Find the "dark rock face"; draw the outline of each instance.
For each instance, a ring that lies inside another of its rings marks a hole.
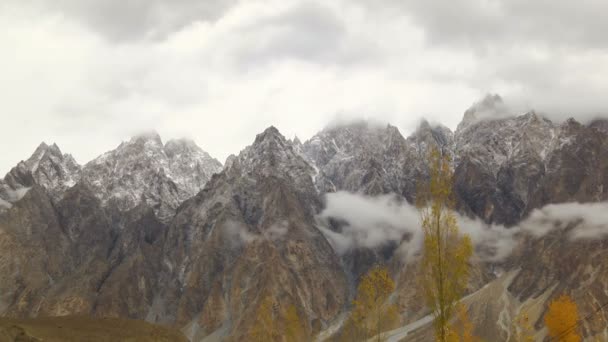
[[[61,228],[50,199],[45,190],[34,184],[26,194],[7,211],[0,216],[0,246],[2,251],[0,262],[0,268],[3,275],[0,280],[2,299],[5,314],[14,315],[36,315],[39,311],[38,305],[43,297],[44,290],[50,286],[56,280],[68,274],[69,270],[64,263],[62,255],[69,250],[69,242]]]
[[[585,126],[573,120],[569,120],[560,126],[559,135],[562,139],[552,152],[546,166],[547,171],[537,195],[540,204],[565,202],[570,201],[588,202],[593,201],[602,201],[607,199],[608,173],[608,137],[606,133],[593,127]]]
[[[138,207],[126,213],[120,223],[113,223],[87,185],[79,184],[67,192],[55,209],[45,192],[36,185],[19,201],[0,218],[3,250],[1,266],[6,276],[2,278],[2,292],[6,294],[3,299],[5,315],[18,317],[44,315],[89,314],[137,318],[144,318],[152,301],[152,292],[155,288],[160,264],[160,249],[166,228],[156,217],[151,209]]]

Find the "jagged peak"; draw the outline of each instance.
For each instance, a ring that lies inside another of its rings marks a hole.
[[[439,123],[431,123],[427,120],[424,118],[422,118],[419,123],[413,135],[416,136],[425,134],[430,133],[438,133],[451,134],[452,132],[449,128]]]
[[[424,118],[422,118],[419,123],[417,129],[417,131],[426,130],[430,130],[431,128],[431,126],[429,122]]]
[[[598,118],[589,122],[588,127],[593,128],[597,130],[606,134],[608,134],[608,119]]]
[[[157,131],[153,130],[149,130],[151,131],[145,131],[137,134],[132,137],[129,142],[131,144],[138,143],[149,144],[153,144],[159,146],[163,146],[162,140],[160,136]]]
[[[60,149],[56,143],[49,145],[45,142],[41,142],[39,146],[35,150],[33,154],[25,161],[21,162],[26,168],[33,172],[37,169],[41,160],[47,155],[49,155],[60,158],[63,158],[63,155]]]
[[[43,141],[39,145],[36,149],[33,155],[42,154],[46,152],[51,152],[55,154],[61,155],[62,154],[60,149],[56,143],[53,143],[50,145]]]
[[[524,120],[527,124],[542,123],[549,124],[553,125],[552,121],[542,114],[534,110],[531,110],[517,117],[518,118]]]
[[[570,117],[562,123],[561,128],[562,126],[562,129],[576,128],[580,128],[582,125],[581,123],[572,117]]]
[[[501,96],[497,94],[493,94],[487,93],[481,101],[478,101],[477,106],[480,107],[480,106],[487,107],[493,107],[497,105],[498,104],[504,104],[503,100]]]
[[[277,128],[273,126],[269,126],[269,127],[265,129],[262,133],[256,135],[255,142],[254,140],[254,145],[259,144],[266,140],[271,139],[277,139],[281,141],[281,142],[285,142],[286,141],[285,137],[281,134]]]
[[[474,103],[470,108],[466,110],[461,121],[457,127],[457,131],[460,131],[482,120],[489,120],[502,118],[510,115],[508,109],[503,100],[502,97],[497,94],[486,94],[482,99]]]
[[[302,145],[302,143],[300,139],[299,139],[297,135],[295,135],[293,141],[291,142],[295,145]]]

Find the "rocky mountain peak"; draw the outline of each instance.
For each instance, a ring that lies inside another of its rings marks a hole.
[[[575,119],[571,117],[570,117],[560,125],[560,128],[563,130],[577,130],[581,128],[582,128],[583,125],[578,121]]]
[[[437,124],[431,125],[426,119],[422,119],[417,129],[408,139],[415,142],[417,146],[425,151],[420,151],[424,154],[430,146],[434,146],[440,149],[452,149],[453,139],[453,134],[451,130],[443,125]]]
[[[155,132],[149,132],[133,137],[130,141],[121,143],[116,149],[108,152],[86,164],[83,171],[85,180],[94,187],[99,198],[105,203],[112,199],[119,202],[124,210],[132,209],[143,199],[163,220],[171,217],[178,205],[186,199],[193,196],[200,191],[213,174],[221,170],[221,163],[211,157],[191,140],[185,139],[170,140],[163,146],[160,136]]]
[[[458,124],[456,132],[458,132],[463,130],[482,120],[501,118],[509,115],[508,110],[502,98],[497,94],[487,94],[484,98],[474,104],[468,109],[464,113],[462,121]]]
[[[46,190],[54,201],[58,200],[63,192],[76,183],[80,177],[81,168],[71,155],[62,153],[57,144],[48,145],[42,142],[36,149],[29,159],[22,161],[9,172],[4,179],[5,187],[15,190],[32,186],[37,184]]]
[[[254,143],[243,150],[235,160],[230,161],[231,166],[238,165],[241,172],[252,173],[268,176],[276,176],[284,178],[289,178],[298,183],[303,185],[309,182],[314,170],[304,158],[299,148],[289,141],[273,126],[271,126],[256,136]]]
[[[295,145],[302,145],[302,143],[300,139],[299,140],[298,136],[294,136],[294,138],[292,142]]]
[[[277,128],[273,126],[271,126],[267,128],[261,133],[256,135],[256,137],[253,145],[263,144],[266,141],[286,142],[286,141],[285,137],[281,134]]]
[[[149,146],[162,147],[163,145],[162,140],[158,132],[151,130],[153,131],[148,131],[140,133],[132,137],[129,142],[131,144],[136,144]]]
[[[58,160],[64,159],[64,156],[59,148],[55,142],[49,146],[43,141],[36,149],[32,155],[24,163],[27,169],[33,172],[35,172],[39,166],[40,162],[45,158],[52,158]],[[65,155],[66,158],[72,158],[68,155]]]
[[[594,119],[589,123],[589,127],[593,128],[599,131],[605,133],[603,134],[608,134],[608,119]]]

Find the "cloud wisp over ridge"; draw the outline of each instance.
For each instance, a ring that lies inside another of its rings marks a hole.
[[[420,226],[420,217],[415,207],[394,195],[385,195],[373,197],[342,191],[326,194],[326,207],[319,215],[319,228],[339,254],[343,254],[352,249],[361,248],[376,248],[391,243],[397,243],[405,261],[409,261],[420,251],[423,236]],[[483,261],[497,262],[503,260],[511,254],[518,243],[525,235],[539,238],[554,231],[569,228],[568,235],[571,241],[590,239],[599,239],[608,236],[608,201],[599,203],[573,203],[551,204],[535,210],[525,219],[516,226],[508,228],[500,225],[487,224],[478,219],[473,219],[457,214],[457,219],[461,233],[466,233],[471,237],[476,251],[476,257]],[[329,228],[329,219],[341,222],[340,229],[336,231]]]

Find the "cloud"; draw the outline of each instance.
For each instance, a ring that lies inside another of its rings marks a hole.
[[[27,193],[31,188],[29,187],[24,187],[14,190],[10,188],[5,184],[0,181],[0,209],[8,209],[12,208],[13,204],[14,203],[22,199]]]
[[[306,139],[322,129],[333,117],[372,119],[393,124],[407,135],[415,129],[421,117],[455,129],[465,109],[486,93],[497,93],[522,112],[533,107],[557,121],[573,116],[581,121],[608,113],[604,94],[608,91],[608,64],[603,1],[565,2],[531,2],[498,0],[410,1],[227,0],[128,1],[110,0],[9,0],[0,2],[0,75],[2,141],[12,147],[3,151],[0,173],[30,155],[42,140],[56,143],[83,164],[138,132],[155,128],[165,139],[190,137],[219,161],[239,151],[267,127],[274,124],[286,135]]]
[[[569,229],[569,236],[571,240],[590,239],[595,239],[602,238],[608,235],[608,203],[604,202],[596,203],[573,203],[551,204],[539,209],[534,210],[527,219],[520,224],[521,229],[537,237],[542,236],[552,231],[557,230]]]
[[[14,203],[22,199],[27,193],[31,188],[29,187],[24,187],[17,189],[13,190],[5,186],[1,189],[1,194],[4,199],[5,200],[9,202]]]
[[[244,224],[236,221],[227,221],[222,228],[226,238],[236,246],[243,244],[248,244],[256,241],[263,240],[273,241],[279,239],[280,239],[286,235],[289,229],[289,223],[286,221],[281,221],[271,225],[261,233],[253,232]]]
[[[399,244],[399,251],[407,262],[420,251],[423,237],[417,208],[393,195],[385,195],[374,197],[340,191],[326,195],[326,207],[319,215],[319,227],[339,255],[355,248],[377,248],[392,242]],[[608,235],[608,202],[600,203],[575,203],[551,204],[533,211],[530,216],[514,227],[509,228],[499,225],[489,225],[478,219],[473,219],[456,214],[458,225],[461,233],[465,233],[470,236],[475,248],[475,256],[481,260],[494,262],[503,260],[511,254],[513,250],[525,235],[539,238],[557,229],[570,229],[569,233],[571,240],[603,238]],[[329,228],[329,220],[336,220],[342,223],[336,231]]]
[[[220,18],[227,11],[236,4],[237,0],[177,0],[173,1],[151,0],[131,0],[127,1],[119,0],[58,0],[54,1],[36,0],[26,0],[18,2],[72,18],[111,41],[121,42],[148,39],[160,39],[195,22],[212,22]]]
[[[402,242],[404,235],[416,233],[419,216],[415,208],[403,203],[394,195],[387,195],[376,197],[369,197],[342,191],[326,194],[326,207],[318,216],[322,219],[327,220],[331,218],[345,221],[346,225],[341,228],[342,232],[334,232],[326,227],[322,227],[323,232],[334,246],[338,253],[342,254],[352,248],[357,247],[376,248],[390,241]]]
[[[223,226],[223,232],[228,240],[235,246],[243,244],[247,244],[252,242],[258,239],[258,235],[250,232],[246,225],[235,221],[227,221]]]
[[[391,242],[395,242],[400,245],[399,250],[407,261],[420,251],[423,236],[420,226],[420,217],[417,208],[394,195],[385,195],[373,197],[342,191],[326,194],[326,206],[319,216],[321,223],[319,227],[339,254],[343,254],[352,248],[373,248],[380,247]],[[460,231],[469,235],[475,246],[477,257],[487,261],[493,261],[502,260],[510,254],[515,244],[515,236],[518,230],[488,225],[479,220],[474,220],[457,215]],[[338,220],[343,222],[338,231],[331,230],[327,225],[330,219]]]
[[[13,206],[12,205],[10,202],[3,200],[5,199],[0,198],[0,208],[9,209]]]
[[[608,46],[608,39],[602,32],[608,31],[608,25],[603,14],[608,11],[608,4],[601,0],[587,0],[576,2],[565,0],[544,0],[536,1],[514,0],[457,0],[448,2],[437,0],[426,1],[406,0],[382,0],[374,2],[374,6],[387,7],[407,16],[423,28],[432,43],[453,45],[460,44],[480,49],[500,44],[535,43],[540,45],[551,44],[566,46],[575,46],[579,48],[593,48],[602,49]]]

